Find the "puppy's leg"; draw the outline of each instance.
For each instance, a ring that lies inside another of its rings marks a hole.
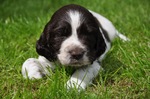
[[[22,69],[22,73],[23,77],[27,78],[28,77],[30,79],[36,78],[37,79],[41,78],[45,75],[49,75],[48,67],[49,68],[53,70],[54,70],[54,67],[51,62],[48,61],[45,57],[39,56],[39,58],[38,59],[32,58],[27,59],[23,64]]]
[[[97,76],[101,67],[97,61],[93,62],[93,64],[89,66],[85,67],[82,68],[82,67],[75,71],[71,78],[67,81],[67,89],[73,88],[77,88],[80,92],[80,90],[84,90],[87,86],[91,84],[93,79]]]

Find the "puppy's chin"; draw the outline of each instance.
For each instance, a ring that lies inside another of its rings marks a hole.
[[[85,64],[77,63],[71,63],[69,64],[64,64],[64,66],[69,67],[81,67],[91,65],[89,63]]]
[[[65,66],[76,67],[81,67],[87,65],[89,65],[93,62],[90,62],[89,58],[85,55],[80,59],[78,60],[70,58],[72,57],[68,54],[66,54],[62,53],[64,54],[59,54],[57,55],[58,59],[58,60],[61,64]]]
[[[69,65],[69,66],[74,67],[80,67],[90,65],[90,62],[71,62]]]
[[[81,60],[72,60],[60,61],[59,59],[59,62],[63,65],[67,67],[67,66],[72,67],[79,67],[86,66],[91,64],[91,62],[87,61],[86,62]]]

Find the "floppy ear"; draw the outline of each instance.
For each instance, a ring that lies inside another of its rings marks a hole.
[[[49,60],[50,61],[54,61],[56,58],[56,53],[53,47],[52,48],[52,44],[50,44],[50,35],[51,37],[50,29],[51,29],[49,25],[48,26],[49,22],[45,27],[43,33],[41,35],[39,40],[37,40],[36,46],[36,50],[39,55],[43,56]]]
[[[100,32],[99,31],[97,38],[98,36],[97,40],[96,49],[96,57],[98,58],[104,53],[106,49],[106,45],[103,37],[102,36]]]
[[[96,43],[95,51],[96,49],[95,53],[95,57],[98,58],[105,52],[107,45],[106,47],[106,43],[104,39],[105,39],[106,36],[107,38],[107,33],[106,32],[102,27],[100,23],[97,19],[98,18],[94,17],[95,21],[96,22],[98,26],[96,27],[98,28],[97,31],[96,40],[97,38]]]

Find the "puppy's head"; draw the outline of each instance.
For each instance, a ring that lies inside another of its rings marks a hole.
[[[48,60],[52,61],[59,60],[61,64],[66,65],[77,66],[81,66],[90,64],[95,60],[103,53],[104,53],[106,45],[105,44],[102,34],[100,33],[98,21],[96,19],[89,11],[82,7],[77,5],[68,5],[61,8],[57,11],[54,14],[51,19],[47,24],[45,27],[43,32],[40,38],[37,42],[36,51],[37,49],[38,54],[39,54],[47,58]]]

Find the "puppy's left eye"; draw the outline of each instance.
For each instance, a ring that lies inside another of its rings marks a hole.
[[[67,37],[71,34],[70,33],[69,29],[65,28],[62,28],[57,31],[59,37],[60,36]]]

